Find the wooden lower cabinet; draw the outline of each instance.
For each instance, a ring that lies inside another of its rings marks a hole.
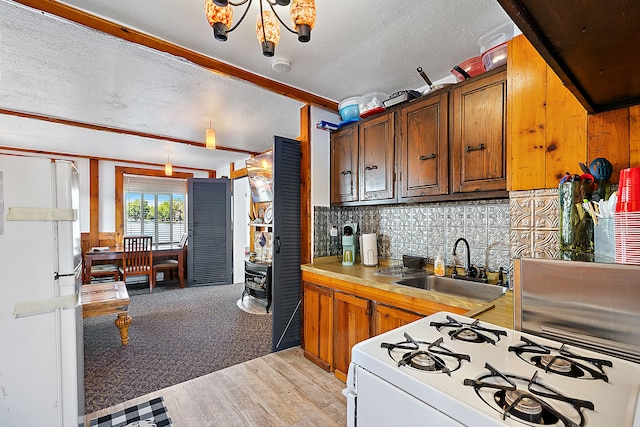
[[[334,292],[333,296],[334,322],[334,338],[333,336],[334,350],[333,352],[334,360],[333,366],[336,377],[346,382],[346,377],[351,358],[351,350],[354,345],[370,337],[371,335],[371,301],[367,299],[339,292]]]
[[[373,322],[374,328],[373,335],[377,335],[397,328],[422,318],[425,317],[420,314],[382,304],[376,303],[373,313]]]
[[[303,345],[305,357],[324,369],[328,371],[332,370],[333,332],[333,292],[331,289],[313,284],[305,281],[303,284]]]
[[[409,298],[410,303],[403,297],[388,291],[378,291],[364,285],[358,285],[339,279],[335,279],[319,274],[302,271],[303,289],[303,348],[305,357],[327,371],[333,371],[338,378],[345,382],[351,360],[352,347],[359,342],[409,323],[439,311],[446,311],[462,314],[468,310],[426,300]]]

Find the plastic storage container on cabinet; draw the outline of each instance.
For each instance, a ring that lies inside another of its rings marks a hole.
[[[383,111],[385,110],[383,103],[385,100],[389,98],[389,94],[379,91],[375,91],[361,96],[358,100],[360,118],[364,118]]]
[[[345,99],[339,103],[339,112],[343,121],[350,121],[355,119],[359,119],[359,108],[358,103],[359,97],[351,97]]]
[[[488,71],[504,64],[507,62],[507,43],[505,42],[488,50],[482,54],[482,61],[486,70]]]

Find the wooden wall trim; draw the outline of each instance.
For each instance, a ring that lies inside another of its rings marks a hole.
[[[165,176],[164,170],[157,170],[137,168],[116,166],[115,169],[115,241],[117,246],[122,245],[123,241],[124,233],[124,174],[138,175],[143,176],[149,176],[162,177],[178,179],[185,179],[192,178],[194,174],[182,172],[174,172],[172,176],[170,177]]]
[[[174,55],[218,73],[244,80],[271,91],[307,104],[315,105],[333,111],[338,111],[338,103],[284,84],[271,80],[182,47],[93,15],[54,0],[16,0],[16,2],[49,13],[114,36],[124,40],[139,44],[156,50]],[[212,36],[212,43],[216,43]],[[203,8],[203,21],[205,20]]]
[[[246,167],[241,169],[235,170],[232,172],[230,178],[233,180],[241,178],[246,177],[248,176],[247,169]]]
[[[311,137],[311,105],[306,105],[300,108],[300,135],[298,139],[300,143],[301,152],[300,167],[300,210],[301,220],[300,224],[301,242],[301,248],[300,259],[302,264],[306,264],[312,262],[311,234],[312,230],[311,221],[312,216],[311,207],[311,145],[310,141]]]
[[[99,246],[99,189],[99,161],[96,159],[90,159],[90,168],[89,173],[90,177],[89,202],[90,207],[89,218],[89,247]]]

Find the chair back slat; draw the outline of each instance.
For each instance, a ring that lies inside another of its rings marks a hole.
[[[152,236],[125,236],[123,240],[123,268],[126,275],[139,275],[148,274],[152,269]]]

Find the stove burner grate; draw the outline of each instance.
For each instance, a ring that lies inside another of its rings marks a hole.
[[[444,334],[448,334],[452,339],[456,339],[462,341],[476,343],[489,343],[495,345],[497,341],[499,341],[501,336],[508,336],[505,330],[488,328],[479,324],[479,320],[476,320],[471,323],[460,322],[448,315],[446,316],[447,322],[431,322],[429,326],[435,326],[438,331]]]
[[[407,365],[407,364],[416,369],[427,371],[439,371],[448,372],[445,362],[441,358],[426,351],[417,350],[405,354],[399,362],[399,365]]]
[[[488,363],[484,365],[490,372],[481,376],[477,379],[465,379],[463,383],[467,386],[473,386],[478,396],[490,406],[497,410],[481,392],[482,389],[497,390],[490,394],[502,415],[503,421],[507,417],[514,418],[530,423],[542,425],[553,425],[560,422],[566,427],[584,427],[585,419],[582,409],[594,410],[593,402],[568,397],[537,380],[537,370],[530,379],[521,376],[503,373]],[[525,384],[527,389],[518,388],[516,383]],[[567,404],[564,410],[558,406],[563,403]]]
[[[610,360],[592,358],[581,356],[572,352],[563,344],[560,348],[546,347],[526,337],[521,337],[522,344],[510,346],[508,350],[514,352],[523,360],[530,364],[538,367],[549,373],[557,374],[580,379],[600,379],[608,383],[608,377],[603,370],[605,366],[610,367],[614,366]]]
[[[528,397],[527,393],[521,390],[498,391],[494,396],[497,404],[503,409],[512,413],[517,417],[533,423],[546,425],[557,423],[558,418],[554,416],[548,411],[543,411],[542,405],[534,398]]]
[[[415,340],[406,332],[404,334],[406,341],[395,343],[381,343],[381,348],[387,348],[389,356],[398,363],[398,367],[404,366],[408,366],[421,371],[437,373],[443,373],[449,375],[454,371],[460,368],[463,360],[469,361],[471,360],[469,355],[457,353],[443,346],[443,340],[441,337],[432,343]]]

